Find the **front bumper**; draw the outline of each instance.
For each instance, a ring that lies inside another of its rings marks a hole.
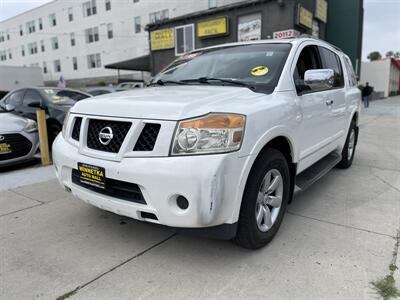
[[[137,219],[179,228],[195,228],[212,227],[224,224],[233,224],[237,222],[237,211],[241,204],[240,179],[247,157],[240,158],[237,153],[192,156],[170,157],[146,157],[124,158],[120,161],[114,161],[87,156],[80,153],[78,148],[67,142],[59,135],[53,145],[53,161],[55,166],[57,177],[61,184],[72,192],[74,196],[90,204],[115,213]],[[72,182],[72,170],[77,168],[78,162],[105,168],[107,178],[133,183],[138,185],[147,204],[141,204],[119,199],[110,195],[106,195],[95,192]],[[176,199],[180,194],[189,200],[189,207],[184,210],[178,207]],[[157,217],[157,220],[146,218],[142,212],[153,214]]]
[[[0,167],[3,167],[17,164],[31,160],[33,160],[36,156],[36,155],[39,150],[39,140],[38,133],[36,132],[31,133],[27,133],[23,131],[19,131],[15,132],[6,132],[2,134],[13,134],[17,135],[17,134],[21,135],[25,138],[31,143],[31,147],[30,151],[26,154],[21,156],[14,157],[9,159],[2,159],[1,154],[0,155]]]

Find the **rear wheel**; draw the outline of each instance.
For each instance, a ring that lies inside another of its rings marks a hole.
[[[272,148],[263,151],[257,159],[250,173],[243,196],[239,219],[237,235],[235,241],[243,247],[253,249],[261,248],[267,244],[273,239],[279,228],[286,210],[290,193],[290,176],[288,164],[283,154],[277,150]]]
[[[338,168],[346,169],[350,167],[352,164],[354,157],[356,148],[358,132],[358,129],[355,122],[353,120],[349,129],[346,141],[342,151],[342,159],[337,165]]]

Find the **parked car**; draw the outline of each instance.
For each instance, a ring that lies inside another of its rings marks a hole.
[[[53,145],[53,158],[58,179],[63,187],[87,203],[132,218],[217,237],[233,239],[245,248],[259,248],[270,242],[277,233],[288,205],[292,200],[294,193],[303,191],[335,166],[345,169],[352,165],[357,141],[361,97],[349,58],[339,49],[323,41],[302,37],[297,39],[257,41],[229,44],[196,50],[179,58],[154,78],[149,88],[116,93],[91,101],[77,103],[70,111],[63,130]]]
[[[124,82],[119,84],[118,84],[115,89],[117,91],[123,91],[133,89],[139,88],[143,88],[144,86],[145,85],[141,82]]]
[[[96,96],[113,93],[117,91],[116,90],[114,87],[110,86],[103,86],[99,87],[91,87],[86,89],[86,92],[90,94],[92,96]]]
[[[0,167],[16,164],[34,159],[39,150],[39,141],[36,122],[7,112],[4,109],[0,108]]]
[[[88,94],[77,90],[41,87],[40,88],[34,87],[36,88],[28,88],[18,89],[11,92],[0,101],[0,105],[3,109],[18,115],[29,119],[36,120],[36,109],[41,108],[46,110],[47,126],[49,142],[49,145],[51,145],[58,133],[61,131],[64,118],[68,110],[78,101],[92,96]]]

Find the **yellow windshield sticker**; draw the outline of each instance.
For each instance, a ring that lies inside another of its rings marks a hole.
[[[12,152],[11,147],[11,145],[7,143],[1,143],[0,146],[0,154],[5,154],[10,153]]]
[[[268,67],[264,66],[256,66],[258,67],[254,67],[251,71],[251,74],[254,76],[262,76],[266,75],[269,71]]]

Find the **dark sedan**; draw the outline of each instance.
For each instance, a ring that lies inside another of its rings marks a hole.
[[[45,87],[35,88],[25,88],[16,90],[9,93],[1,100],[0,105],[5,110],[32,120],[36,120],[36,110],[40,108],[46,110],[46,117],[49,141],[49,145],[51,145],[58,133],[61,131],[64,118],[66,114],[69,110],[76,102],[90,97],[90,95],[80,91],[69,89],[49,88]]]

